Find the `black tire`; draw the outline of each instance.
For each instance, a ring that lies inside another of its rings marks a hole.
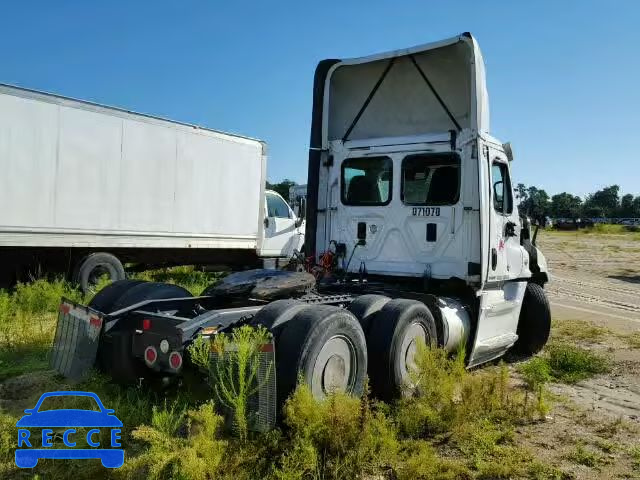
[[[385,400],[390,400],[404,393],[409,382],[408,370],[410,366],[407,362],[408,356],[414,353],[418,337],[423,337],[426,345],[433,348],[437,346],[437,332],[434,318],[427,306],[423,303],[415,300],[403,299],[395,299],[390,301],[377,313],[372,318],[367,342],[369,357],[369,371],[372,393],[379,398]]]
[[[512,348],[513,352],[520,355],[530,356],[540,351],[548,341],[551,327],[551,314],[549,302],[542,287],[535,283],[528,283],[525,292],[517,329],[518,339]]]
[[[275,340],[277,341],[282,331],[286,325],[297,313],[306,308],[313,308],[312,306],[294,299],[282,299],[270,303],[264,307],[257,313],[252,322],[253,326],[263,326],[273,334]]]
[[[357,297],[347,308],[359,321],[366,336],[368,336],[372,317],[386,305],[391,299],[382,295],[368,294]]]
[[[315,397],[323,398],[329,389],[325,384],[327,378],[335,369],[326,370],[332,360],[339,370],[341,364],[345,369],[341,378],[330,378],[334,385],[341,384],[345,388],[339,388],[350,394],[360,396],[363,392],[367,368],[367,354],[365,337],[361,327],[356,318],[348,311],[332,306],[312,306],[297,313],[286,325],[276,346],[276,365],[278,405],[282,407],[287,398],[294,390],[300,377],[310,388]],[[333,345],[337,348],[343,346],[348,350],[349,362],[348,373],[344,356],[336,353],[326,359],[326,364],[321,357],[331,354]],[[323,379],[317,376],[321,369],[323,373]]]
[[[113,304],[113,312],[146,300],[154,300],[176,298],[186,298],[192,296],[190,292],[184,288],[178,285],[156,282],[143,282],[125,291]]]
[[[124,267],[118,258],[111,254],[103,252],[99,252],[90,254],[79,262],[74,272],[73,281],[80,285],[82,292],[85,294],[91,293],[95,287],[100,275],[109,275],[110,282],[115,282],[126,278]]]
[[[151,372],[142,361],[132,355],[133,328],[120,320],[111,330],[102,336],[97,361],[97,365],[103,372],[108,373],[117,383],[130,384],[135,383],[139,378],[151,376]],[[118,299],[113,300],[111,310],[116,311],[146,300],[177,298],[184,298],[192,296],[186,289],[176,285],[152,282],[140,282],[122,293]]]
[[[96,294],[89,303],[88,307],[103,313],[110,313],[113,311],[112,306],[127,290],[143,282],[142,280],[119,280],[108,285],[97,293]]]

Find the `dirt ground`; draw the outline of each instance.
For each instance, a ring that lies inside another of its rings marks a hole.
[[[553,337],[598,351],[612,359],[612,372],[571,385],[552,384],[549,388],[554,398],[552,408],[547,421],[522,429],[521,440],[538,458],[554,465],[577,479],[640,478],[640,238],[636,235],[609,235],[556,232],[542,232],[537,242],[546,257],[551,271],[551,280],[546,289],[550,299],[554,321]]]

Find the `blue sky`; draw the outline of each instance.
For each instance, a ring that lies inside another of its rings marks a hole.
[[[624,192],[640,194],[639,142],[640,116],[640,1],[471,2],[389,1],[195,1],[23,1],[4,2],[0,19],[0,82],[47,91],[260,138],[269,143],[268,175],[273,182],[286,177],[305,183],[314,67],[320,59],[358,56],[434,41],[469,30],[477,37],[486,61],[493,134],[515,146],[514,180],[544,188],[551,194],[567,190],[582,195],[609,184],[618,183]]]

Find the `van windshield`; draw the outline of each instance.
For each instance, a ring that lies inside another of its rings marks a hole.
[[[388,156],[378,157],[348,158],[342,164],[342,176],[341,189],[342,203],[346,205],[364,205],[369,206],[386,205],[391,201],[392,181],[392,161]]]

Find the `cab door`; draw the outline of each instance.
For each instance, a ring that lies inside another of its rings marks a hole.
[[[261,256],[289,256],[293,253],[293,249],[298,247],[300,236],[299,230],[296,226],[296,218],[286,201],[278,193],[267,191],[265,196],[264,239],[262,245]]]
[[[520,254],[519,235],[517,217],[517,210],[515,206],[508,161],[502,150],[488,145],[484,151],[484,164],[488,181],[485,193],[487,214],[483,217],[488,221],[488,261],[487,272],[480,298],[480,308],[473,348],[469,360],[469,366],[477,365],[498,357],[505,353],[518,338],[516,334],[520,310],[526,286],[526,281],[517,281],[520,276],[522,262]]]

